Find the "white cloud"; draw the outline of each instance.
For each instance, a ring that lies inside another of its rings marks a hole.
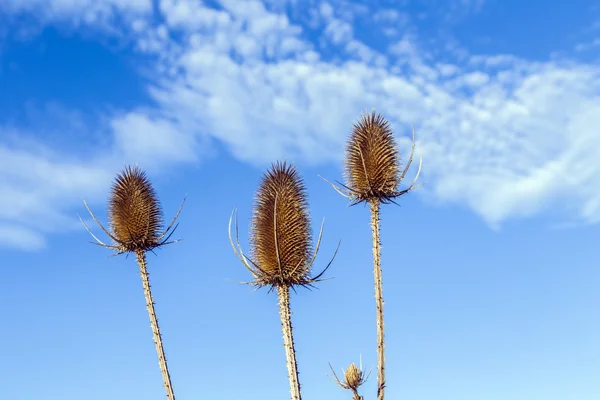
[[[204,6],[202,1],[186,0],[162,0],[160,3],[160,8],[169,25],[178,28],[189,30],[204,29],[202,30],[214,31],[227,26],[231,23],[231,18],[230,14],[224,11],[212,9]]]
[[[81,202],[81,195],[85,194],[92,199],[97,199],[102,191],[106,189],[112,176],[104,164],[92,161],[85,163],[80,159],[74,159],[65,154],[59,154],[42,145],[29,142],[26,146],[14,146],[0,145],[0,246],[15,246],[25,249],[36,250],[45,246],[44,234],[46,233],[76,229],[80,225],[75,216],[65,213],[76,203]],[[5,133],[1,132],[5,138]]]
[[[373,15],[373,20],[380,22],[389,22],[394,23],[407,18],[406,14],[402,13],[397,10],[393,9],[382,9],[378,11]]]
[[[35,251],[45,248],[45,240],[42,234],[33,229],[29,229],[19,225],[4,224],[0,224],[0,247],[13,248],[26,251]]]
[[[448,2],[447,6],[439,9],[445,12],[444,17],[446,21],[451,23],[455,23],[468,16],[478,13],[483,9],[485,5],[488,0],[460,0],[458,1]]]
[[[436,66],[440,74],[445,77],[449,77],[459,72],[461,70],[455,65],[443,63],[438,63]]]
[[[427,193],[440,200],[467,204],[493,226],[508,218],[532,215],[560,198],[586,220],[591,221],[598,200],[584,189],[594,174],[570,182],[565,172],[572,168],[578,152],[574,139],[594,134],[595,125],[589,116],[599,103],[598,69],[579,64],[532,63],[507,55],[472,57],[466,65],[431,65],[422,58],[417,47],[406,38],[395,46],[396,55],[403,55],[395,65],[397,73],[383,66],[357,62],[334,64],[322,62],[307,63],[297,60],[265,64],[234,63],[220,48],[202,47],[202,62],[190,63],[191,51],[184,52],[178,64],[185,71],[183,80],[168,82],[157,98],[165,109],[179,110],[179,118],[184,119],[198,108],[193,104],[206,104],[205,112],[195,115],[207,125],[206,133],[228,144],[238,157],[251,161],[263,162],[286,155],[302,156],[313,163],[338,158],[348,130],[361,111],[375,107],[390,117],[400,132],[414,122],[425,153],[424,177],[428,182]],[[600,163],[588,156],[588,170],[600,171]],[[269,142],[267,149],[253,144]],[[568,190],[560,191],[558,181]],[[571,129],[577,120],[578,130]]]
[[[116,14],[128,13],[134,15],[140,15],[149,14],[152,10],[152,0],[3,0],[0,8],[10,13],[32,13],[42,20],[67,20],[73,23],[97,24],[100,23],[104,24],[106,20],[111,18]]]
[[[354,35],[352,25],[352,20],[353,14],[347,10],[345,10],[341,7],[337,7],[338,14],[343,14],[341,15],[336,15],[336,9],[329,2],[322,2],[319,7],[320,15],[321,19],[324,24],[323,38],[329,43],[335,45],[346,45],[353,41]]]
[[[352,26],[348,23],[338,19],[333,18],[329,22],[325,30],[325,33],[328,39],[334,44],[338,44],[346,42],[352,39],[353,35]]]
[[[155,166],[167,162],[188,162],[196,160],[196,155],[199,151],[195,138],[190,132],[183,132],[177,125],[171,121],[138,113],[130,113],[121,117],[115,118],[112,122],[115,144],[122,153],[124,158],[130,162],[148,166]]]
[[[321,15],[325,20],[329,20],[334,17],[334,10],[332,6],[328,3],[326,2],[322,2],[319,7],[319,8]]]
[[[596,38],[590,41],[580,43],[575,46],[575,51],[579,52],[583,52],[591,50],[600,47],[600,38]]]
[[[398,57],[418,58],[418,53],[417,46],[412,38],[408,35],[404,35],[401,40],[395,42],[388,47],[388,52],[393,55],[400,56]]]

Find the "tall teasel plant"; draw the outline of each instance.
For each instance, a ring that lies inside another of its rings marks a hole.
[[[375,288],[378,364],[377,362],[378,379],[377,400],[383,400],[385,391],[384,318],[382,286],[380,226],[380,204],[395,203],[394,200],[414,189],[422,166],[421,156],[417,174],[409,187],[403,190],[399,190],[399,185],[405,176],[412,163],[415,147],[414,126],[412,132],[413,143],[410,157],[404,170],[400,171],[400,157],[390,124],[383,116],[373,111],[362,116],[359,122],[354,124],[346,146],[344,173],[346,180],[346,184],[330,184],[342,195],[351,201],[351,205],[362,203],[368,203],[370,207],[374,265],[374,284]]]
[[[146,253],[167,244],[177,242],[178,240],[168,241],[176,228],[175,223],[183,206],[183,202],[170,225],[161,233],[163,227],[162,210],[157,196],[153,187],[143,171],[137,167],[127,166],[116,178],[111,191],[108,210],[110,226],[110,230],[106,229],[94,215],[84,199],[84,203],[88,211],[94,220],[115,244],[109,245],[105,244],[93,234],[82,219],[80,219],[97,244],[106,248],[117,251],[116,255],[124,253],[135,253],[140,271],[146,303],[165,389],[169,400],[175,399],[163,346],[162,339],[156,315],[147,268]]]
[[[311,270],[319,249],[323,228],[323,224],[313,252],[313,247],[307,197],[304,184],[296,169],[290,164],[276,162],[264,175],[256,195],[250,231],[251,257],[245,255],[239,242],[237,216],[235,208],[229,221],[229,239],[234,252],[253,277],[253,281],[247,282],[257,288],[265,286],[269,287],[269,292],[276,289],[278,295],[284,345],[292,400],[301,400],[301,394],[291,320],[290,290],[298,286],[311,288],[319,280],[331,264],[337,253],[337,249],[328,264],[318,275],[312,276]],[[234,216],[236,221],[235,233],[236,243],[232,240],[231,227]]]

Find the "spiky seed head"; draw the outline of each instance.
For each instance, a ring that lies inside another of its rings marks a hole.
[[[345,383],[350,389],[357,390],[359,386],[364,383],[363,376],[363,372],[352,362],[346,370],[344,375]]]
[[[122,172],[118,174],[112,187],[109,202],[109,217],[112,233],[122,251],[129,251],[133,252],[150,250],[159,245],[160,232],[163,224],[161,206],[153,188],[144,171],[135,166],[127,166]]]
[[[303,285],[311,281],[309,275],[312,247],[311,228],[306,191],[303,181],[295,168],[289,164],[276,162],[264,175],[256,195],[250,234],[253,258],[258,268],[255,280],[258,285],[284,286]]]
[[[370,114],[364,114],[358,123],[355,123],[347,144],[345,162],[345,175],[347,182],[346,186],[350,190],[355,203],[366,201],[378,200],[382,202],[388,202],[398,195],[397,188],[399,183],[400,169],[400,162],[397,148],[389,122],[381,115],[374,112]]]

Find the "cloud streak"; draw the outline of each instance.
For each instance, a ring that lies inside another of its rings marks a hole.
[[[108,167],[99,162],[84,162],[80,159],[73,159],[66,154],[58,153],[38,143],[33,146],[31,142],[21,143],[16,142],[6,145],[0,143],[0,239],[0,245],[25,249],[36,250],[46,247],[45,234],[69,231],[78,228],[78,222],[72,217],[65,214],[76,202],[80,202],[82,193],[86,193],[93,198],[99,197],[102,190],[106,188],[112,176]],[[2,137],[7,137],[7,132],[0,132]]]

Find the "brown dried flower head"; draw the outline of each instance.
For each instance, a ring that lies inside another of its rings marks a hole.
[[[394,199],[412,190],[419,176],[422,165],[422,156],[420,159],[418,171],[413,181],[409,187],[403,190],[398,190],[399,185],[405,176],[412,163],[415,148],[414,127],[412,133],[412,146],[410,156],[404,170],[400,171],[400,158],[389,122],[374,111],[370,114],[364,114],[359,122],[355,123],[347,143],[344,170],[346,184],[338,183],[334,184],[323,178],[327,182],[340,194],[350,200],[352,205],[364,202],[370,202],[393,203]]]
[[[346,150],[346,157],[345,174],[347,182],[347,186],[352,192],[357,203],[374,199],[378,199],[383,202],[388,201],[397,196],[397,187],[400,181],[400,165],[397,147],[388,121],[374,111],[372,113],[363,115],[360,121],[355,124],[349,138]]]
[[[349,388],[354,389],[358,389],[358,387],[364,383],[363,378],[363,372],[352,362],[346,370],[344,374],[345,379],[345,383]]]
[[[118,243],[128,251],[149,250],[156,246],[162,225],[162,212],[160,204],[153,187],[146,175],[140,168],[128,166],[117,176],[112,188],[109,203],[109,218],[112,231]]]
[[[334,377],[333,381],[339,386],[344,389],[352,391],[354,395],[353,400],[361,400],[364,398],[358,394],[358,390],[360,386],[364,384],[368,379],[370,372],[365,376],[362,367],[362,358],[361,356],[360,366],[357,366],[352,362],[348,368],[345,371],[341,370],[344,374],[344,381],[342,382],[338,377],[330,363],[329,365]]]
[[[119,251],[117,253],[148,251],[171,242],[167,242],[174,230],[173,226],[181,210],[183,202],[170,226],[161,234],[163,223],[161,206],[151,183],[144,172],[136,166],[126,166],[122,172],[118,174],[112,186],[108,212],[110,224],[110,232],[103,227],[93,214],[85,202],[86,207],[94,219],[102,229],[115,243],[114,245],[105,245],[96,236],[92,235],[99,245]]]
[[[316,247],[313,252],[310,218],[308,212],[308,202],[304,184],[296,169],[290,164],[276,162],[264,175],[255,197],[255,203],[250,232],[250,239],[252,250],[252,258],[246,257],[243,253],[238,239],[237,250],[230,235],[230,240],[235,252],[247,268],[252,272],[256,286],[310,286],[319,279],[331,263],[319,275],[310,277],[311,268],[317,254],[322,234],[322,227]]]
[[[281,282],[298,283],[306,279],[308,272],[307,267],[312,251],[312,243],[310,221],[308,213],[308,204],[304,185],[299,175],[293,166],[277,163],[265,175],[257,192],[251,227],[251,237],[252,253],[255,260],[265,274],[265,279]]]

